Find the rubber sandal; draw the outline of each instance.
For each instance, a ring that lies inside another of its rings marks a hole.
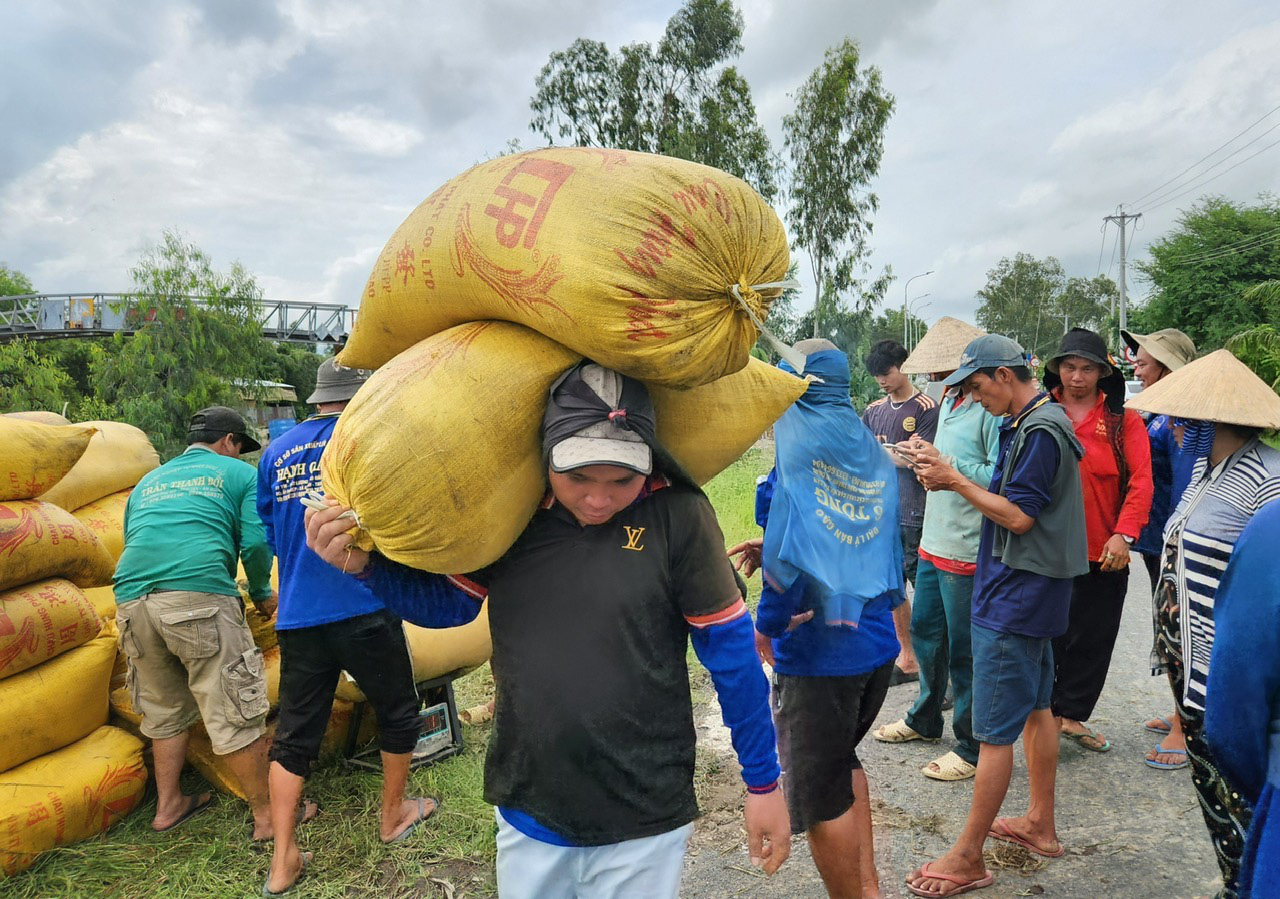
[[[935,780],[951,782],[966,780],[975,776],[976,772],[976,766],[966,761],[955,752],[951,751],[922,768],[921,772],[927,777]],[[939,770],[931,770],[930,765],[936,765]]]
[[[1062,857],[1065,853],[1065,848],[1060,841],[1056,851],[1051,852],[1038,847],[1025,838],[1013,832],[1008,826],[1005,818],[996,818],[988,833],[988,837],[994,839],[1018,845],[1030,852],[1043,858],[1054,859]]]
[[[1068,739],[1088,751],[1100,753],[1108,751],[1111,747],[1110,742],[1095,731],[1086,727],[1085,732],[1079,733],[1060,731],[1061,737]],[[1102,745],[1089,745],[1085,740],[1091,740]]]
[[[216,800],[216,794],[211,793],[208,798],[203,802],[199,802],[198,797],[192,797],[193,803],[186,812],[168,826],[158,829],[152,828],[155,833],[164,833],[172,830],[188,820],[209,808]]]
[[[418,797],[418,817],[403,831],[397,835],[383,842],[388,845],[404,841],[421,825],[432,817],[438,810],[440,806],[440,800],[434,796]],[[424,814],[424,803],[429,799],[433,804],[430,811]]]
[[[891,724],[881,726],[873,732],[873,736],[877,741],[889,743],[904,743],[918,740],[928,742],[937,742],[938,738],[928,738],[915,731],[903,719],[899,720]]]
[[[272,891],[269,887],[269,880],[270,876],[268,873],[268,880],[263,884],[262,895],[265,897],[280,896],[290,892],[301,883],[307,873],[307,867],[314,857],[312,852],[309,851],[301,853],[302,863],[298,876],[294,881],[283,889],[278,891]]]
[[[981,878],[971,880],[930,870],[929,863],[924,863],[920,870],[922,877],[946,881],[956,885],[956,888],[943,891],[925,890],[907,882],[906,887],[913,895],[930,899],[944,899],[991,886],[994,882],[993,876],[989,873]]]
[[[1143,760],[1146,765],[1155,769],[1162,770],[1178,770],[1189,766],[1186,749],[1162,749],[1158,744],[1155,749],[1156,753],[1160,755],[1178,755],[1182,756],[1183,760],[1177,763],[1163,763],[1155,759],[1145,758]]]
[[[919,677],[918,673],[914,674],[910,674],[902,670],[895,663],[888,687],[894,687],[899,685],[918,682]]]
[[[1164,728],[1152,727],[1145,723],[1143,728],[1149,732],[1162,736],[1166,736],[1172,731],[1172,725],[1170,719],[1164,716],[1156,716],[1154,720],[1158,720],[1164,724]]]

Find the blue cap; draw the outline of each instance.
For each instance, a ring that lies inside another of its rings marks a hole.
[[[1011,338],[1001,335],[988,334],[975,339],[966,346],[960,362],[960,367],[943,382],[947,386],[955,386],[980,369],[989,368],[1027,366],[1028,360],[1023,348]]]

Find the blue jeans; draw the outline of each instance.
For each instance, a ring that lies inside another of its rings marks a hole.
[[[953,728],[957,741],[956,754],[971,764],[977,764],[978,746],[973,734],[972,715],[973,663],[970,617],[974,577],[939,571],[931,562],[921,558],[917,568],[911,622],[911,638],[920,667],[920,696],[905,717],[906,724],[924,737],[935,739],[943,736],[944,724],[942,709],[948,678],[952,685],[954,697]]]
[[[1048,638],[1037,638],[995,631],[977,624],[972,624],[972,642],[974,665],[973,698],[973,722],[975,739],[990,745],[1011,745],[1017,741],[1023,730],[1027,719],[1033,711],[1050,708],[1054,677],[1052,641]]]

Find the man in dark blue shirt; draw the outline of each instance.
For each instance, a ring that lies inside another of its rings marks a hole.
[[[954,490],[983,514],[971,617],[974,664],[973,731],[980,744],[973,799],[965,828],[952,850],[908,875],[907,888],[918,896],[943,897],[992,884],[983,860],[983,845],[988,836],[1017,844],[1040,856],[1053,859],[1065,853],[1056,836],[1053,799],[1060,731],[1049,707],[1054,677],[1051,639],[1067,630],[1072,578],[1087,571],[1087,543],[1078,463],[1083,451],[1065,414],[1032,379],[1022,347],[1007,337],[987,334],[967,346],[961,366],[945,383],[962,384],[991,414],[1008,417],[1000,432],[999,453],[989,489],[979,486],[936,457],[920,457],[918,477],[927,490]],[[1008,790],[1013,764],[1013,745],[1022,733],[1032,796],[1026,815],[1016,818],[996,818]]]
[[[272,442],[261,458],[258,476],[258,506],[269,544],[279,560],[279,602],[276,626],[281,650],[280,708],[277,729],[270,753],[270,793],[275,844],[265,895],[287,891],[299,879],[306,858],[295,842],[296,809],[306,777],[319,753],[339,678],[345,669],[356,681],[377,716],[384,780],[380,835],[384,843],[402,840],[434,813],[438,801],[428,797],[406,798],[404,792],[419,731],[419,701],[401,621],[363,581],[334,569],[306,546],[302,496],[320,488],[320,461],[341,412],[367,379],[370,372],[338,366],[331,358],[319,366],[316,390],[306,401],[316,405],[317,413]]]

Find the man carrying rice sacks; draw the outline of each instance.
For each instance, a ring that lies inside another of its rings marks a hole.
[[[543,423],[543,452],[550,488],[528,527],[497,563],[463,577],[436,575],[405,567],[352,546],[341,506],[307,514],[308,544],[327,562],[363,578],[400,616],[421,626],[448,627],[476,616],[482,597],[489,595],[495,677],[502,683],[486,767],[485,799],[498,807],[498,887],[503,899],[530,899],[590,878],[601,896],[678,896],[683,855],[697,810],[693,789],[694,733],[685,657],[688,640],[711,673],[748,787],[745,816],[752,860],[772,874],[789,855],[789,821],[777,780],[779,773],[764,676],[755,657],[752,625],[709,502],[656,440],[653,407],[643,384],[585,361],[554,382]],[[572,652],[564,652],[565,636],[580,635]]]

